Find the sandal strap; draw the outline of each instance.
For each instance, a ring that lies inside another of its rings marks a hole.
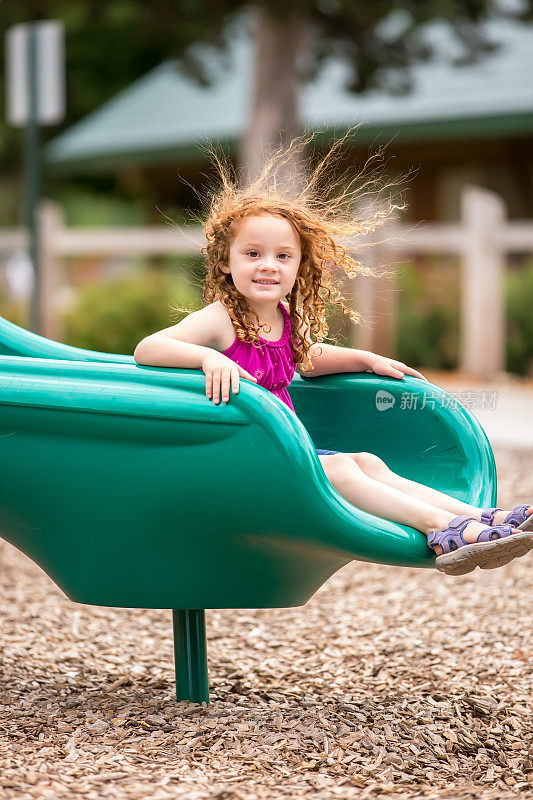
[[[511,524],[517,526],[525,522],[528,518],[525,512],[531,506],[522,504],[514,507],[514,508],[506,517],[503,524]]]
[[[443,554],[459,548],[463,545],[467,544],[462,535],[462,533],[469,522],[476,519],[465,515],[459,515],[452,519],[446,529],[439,531],[431,531],[428,535],[428,544],[431,548],[437,545],[441,547]]]
[[[526,521],[527,517],[526,512],[530,505],[520,504],[515,506],[513,510],[505,517],[503,524],[511,524],[517,526]],[[499,508],[488,508],[483,510],[481,517],[481,522],[487,525],[493,525],[495,513],[504,509]]]
[[[489,508],[484,510],[481,516],[481,522],[487,525],[492,525],[493,523],[496,512],[504,510],[500,508]]]
[[[487,542],[507,537],[512,535],[513,529],[512,525],[500,525],[485,528],[478,536],[476,540],[478,542]]]

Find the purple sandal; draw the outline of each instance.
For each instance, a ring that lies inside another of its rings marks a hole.
[[[526,554],[533,546],[533,533],[523,531],[513,532],[514,528],[510,525],[501,525],[484,528],[478,536],[476,542],[467,543],[461,535],[469,522],[477,520],[465,515],[461,515],[452,519],[447,528],[442,531],[431,531],[428,536],[428,545],[433,548],[440,545],[443,553],[437,556],[435,564],[437,569],[451,575],[460,575],[473,571],[477,565],[482,569],[492,569],[508,563],[515,558]]]
[[[509,524],[515,527],[521,526],[521,530],[528,530],[533,528],[533,515],[527,516],[525,512],[531,505],[517,505],[505,518],[503,525]],[[481,522],[489,525],[493,525],[494,516],[497,511],[501,511],[504,509],[498,508],[488,508],[483,511],[481,518]],[[524,523],[529,522],[532,524],[525,526]]]

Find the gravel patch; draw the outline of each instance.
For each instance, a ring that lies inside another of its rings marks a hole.
[[[34,564],[5,543],[0,543],[2,653],[0,663],[0,783],[3,800],[18,798],[157,800],[245,800],[284,798],[476,798],[486,800],[533,796],[533,650],[531,627],[533,607],[533,556],[529,555],[501,569],[454,578],[432,571],[351,563],[330,579],[302,609],[207,611],[211,706],[175,702],[171,612],[88,607],[71,603]],[[533,499],[533,453],[496,450],[501,506]]]

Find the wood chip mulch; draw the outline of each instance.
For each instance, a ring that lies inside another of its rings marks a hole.
[[[522,558],[501,569],[451,578],[438,572],[353,563],[338,572],[302,609],[207,611],[211,706],[175,702],[170,612],[87,607],[71,603],[34,564],[3,542],[0,546],[1,637],[0,680],[0,781],[2,800],[18,798],[157,800],[271,800],[275,798],[474,798],[484,800],[533,797],[533,636],[533,555]],[[533,500],[533,453],[496,451],[500,485],[499,505]]]

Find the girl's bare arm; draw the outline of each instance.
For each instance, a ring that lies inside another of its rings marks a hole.
[[[310,354],[313,365],[313,369],[307,372],[298,371],[304,376],[315,377],[327,374],[350,372],[359,372],[371,370],[377,374],[399,378],[408,375],[427,380],[421,373],[402,362],[367,351],[344,347],[340,347],[324,343],[314,343],[310,348]]]
[[[193,368],[201,369],[205,357],[215,350],[218,340],[217,330],[220,324],[216,314],[210,305],[201,310],[191,313],[177,324],[153,334],[143,339],[137,346],[134,353],[134,359],[138,364],[150,366]]]

